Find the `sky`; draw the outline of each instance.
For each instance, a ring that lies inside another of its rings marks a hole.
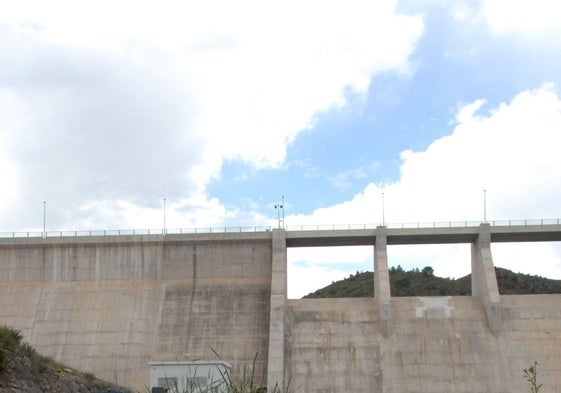
[[[165,228],[278,227],[280,211],[274,207],[284,201],[284,227],[290,231],[305,226],[490,221],[561,218],[561,6],[558,1],[477,0],[333,1],[218,1],[196,2],[171,1],[0,1],[0,233],[70,230],[154,229]],[[288,297],[297,298],[356,272],[373,270],[372,247],[288,249]],[[389,264],[409,269],[431,265],[438,276],[459,277],[470,272],[469,244],[434,246],[389,246]],[[492,245],[494,265],[520,272],[561,279],[561,244],[555,243]]]

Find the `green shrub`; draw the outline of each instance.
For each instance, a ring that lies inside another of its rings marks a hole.
[[[31,359],[33,359],[39,356],[35,349],[29,344],[27,343],[23,343],[22,345],[21,343],[19,350],[21,354]]]
[[[10,327],[4,326],[0,326],[0,372],[6,371],[8,360],[8,354],[15,351],[21,343],[22,339],[21,333],[17,330]]]
[[[0,373],[1,373],[6,370],[7,365],[7,361],[8,361],[6,352],[2,349],[0,349]]]
[[[0,349],[11,351],[15,350],[21,342],[23,337],[19,331],[10,327],[4,326],[0,326]]]
[[[48,370],[52,370],[56,372],[61,372],[63,368],[63,365],[46,356],[39,354],[29,343],[23,342],[18,345],[17,351],[20,355],[24,356],[30,360],[33,372],[38,373],[42,373]]]
[[[94,380],[95,379],[95,375],[94,374],[90,372],[86,372],[85,374],[84,372],[84,377],[90,382]]]

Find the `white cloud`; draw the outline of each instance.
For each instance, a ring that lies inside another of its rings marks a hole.
[[[561,32],[561,4],[555,0],[536,0],[531,2],[523,0],[482,0],[482,7],[483,14],[492,30],[495,34],[514,34],[550,40],[557,41]]]
[[[475,117],[475,113],[485,104],[485,100],[480,99],[468,104],[460,107],[456,116],[455,120],[456,124],[466,123],[471,121]]]
[[[324,287],[350,274],[346,271],[322,266],[314,266],[310,267],[306,266],[300,266],[294,263],[288,263],[288,276],[294,279],[288,280],[288,296],[293,299],[300,298],[316,290]]]
[[[330,265],[339,264],[343,261],[354,265],[363,263],[368,260],[372,260],[372,258],[365,258],[363,255],[370,253],[374,248],[370,246],[349,246],[345,247],[306,247],[302,248],[298,247],[293,248],[289,248],[290,257],[292,261],[304,263],[310,266],[319,265]],[[369,266],[370,270],[373,267]]]
[[[5,156],[3,152],[5,144],[2,139],[2,135],[0,133],[0,184],[2,184],[2,192],[0,192],[0,214],[5,213],[6,209],[9,204],[14,202],[14,199],[17,192],[18,183],[17,180],[17,175],[15,167]]]
[[[373,75],[384,71],[409,72],[408,58],[424,28],[420,18],[395,14],[395,0],[382,1],[324,2],[285,2],[275,7],[257,1],[192,3],[176,2],[97,2],[88,4],[65,1],[8,3],[0,16],[0,101],[11,105],[0,107],[1,135],[6,144],[0,153],[18,175],[14,188],[19,205],[14,205],[1,221],[5,230],[38,227],[34,213],[21,214],[45,199],[49,202],[52,229],[66,226],[70,221],[77,226],[90,225],[93,221],[81,214],[95,211],[96,221],[127,227],[136,226],[141,215],[147,223],[164,196],[190,207],[191,198],[207,198],[204,187],[218,174],[224,159],[244,159],[259,168],[280,166],[285,157],[287,145],[300,131],[313,126],[316,113],[345,104],[345,92],[364,94]],[[235,210],[221,216],[224,209],[210,200],[206,203],[218,210],[193,224],[221,225]],[[118,202],[137,206],[123,211]]]
[[[462,108],[463,121],[457,125],[452,135],[439,139],[422,152],[402,152],[403,161],[400,183],[395,185],[399,193],[390,208],[390,215],[398,220],[429,220],[433,217],[442,220],[472,220],[482,218],[481,194],[483,189],[488,189],[488,218],[497,219],[561,216],[561,208],[552,203],[548,195],[559,195],[561,188],[556,180],[561,174],[561,165],[556,158],[556,142],[560,140],[561,114],[561,103],[552,85],[545,85],[538,90],[521,92],[509,104],[503,103],[488,116],[471,114]]]
[[[327,178],[332,185],[336,188],[341,189],[346,189],[350,187],[354,181],[367,178],[369,174],[374,172],[379,168],[379,163],[373,163],[367,166],[362,166],[344,171],[338,172],[332,176],[328,176]]]
[[[288,260],[287,271],[289,279],[288,282],[288,294],[289,298],[300,298],[317,289],[323,288],[331,283],[358,271],[372,271],[373,267],[373,246],[349,246],[347,247],[319,247],[303,248],[297,247],[288,249]]]
[[[410,270],[416,268],[421,269],[426,266],[431,266],[434,270],[435,275],[442,277],[451,277],[455,278],[462,277],[471,273],[471,257],[469,244],[446,244],[442,245],[426,245],[388,246],[388,261],[391,266],[401,265],[404,270]]]
[[[449,27],[438,40],[442,46],[442,52],[446,58],[454,62],[464,63],[493,52],[509,58],[525,53],[535,59],[546,58],[549,63],[556,63],[559,42],[561,38],[561,4],[556,0],[539,0],[535,1],[521,0],[400,0],[400,9],[421,13],[427,20],[428,38],[434,28],[441,29],[443,25]],[[505,52],[505,48],[511,48],[511,53]],[[524,74],[523,70],[518,72]]]
[[[467,28],[466,32],[476,35],[482,26],[487,26],[493,35],[515,35],[518,39],[522,38],[532,40],[538,39],[542,42],[556,43],[561,32],[561,6],[557,0],[537,0],[533,1],[521,0],[459,0],[452,2],[444,0],[404,0],[404,8],[419,10],[425,14],[435,11],[435,8],[442,10],[452,17],[456,24],[461,23],[460,30]]]
[[[436,221],[482,221],[484,206],[483,190],[486,189],[487,220],[500,220],[538,218],[561,218],[561,206],[558,202],[561,198],[561,162],[558,158],[558,147],[561,141],[561,101],[553,84],[545,84],[541,88],[520,92],[509,102],[481,114],[484,102],[479,100],[460,108],[456,117],[457,124],[452,134],[436,140],[424,151],[403,151],[402,156],[401,175],[398,182],[381,186],[371,184],[351,200],[326,208],[319,209],[308,216],[287,216],[286,221],[290,229],[291,223],[312,224],[357,223],[378,224],[382,222],[382,191],[384,195],[384,213],[386,223],[430,223]],[[457,277],[470,273],[469,249],[460,244],[434,247],[390,247],[390,265],[400,264],[407,267],[432,265],[437,275]],[[527,273],[544,275],[555,278],[561,278],[561,247],[556,242],[536,245],[493,245],[498,250],[494,261],[499,266]],[[373,251],[363,249],[349,250],[345,260],[359,260],[367,257]],[[330,260],[330,251],[314,257]],[[354,271],[351,267],[340,279]],[[525,247],[526,252],[519,252],[517,247]]]

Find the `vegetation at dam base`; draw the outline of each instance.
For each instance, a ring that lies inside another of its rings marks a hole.
[[[91,393],[99,391],[105,391],[113,385],[107,382],[97,379],[93,374],[78,372],[36,352],[32,346],[24,342],[21,334],[18,330],[4,326],[0,326],[0,393],[14,393],[18,392],[33,393],[53,392],[62,393]]]
[[[432,267],[428,266],[421,270],[415,269],[408,271],[403,270],[400,266],[389,268],[391,296],[397,297],[406,296],[467,296],[471,294],[471,274],[457,279],[445,278],[435,276]],[[495,271],[500,294],[506,295],[515,294],[546,294],[561,293],[561,280],[555,280],[513,272],[509,270],[496,267]],[[305,296],[304,298],[372,297],[374,292],[374,281],[373,272],[357,272],[343,280],[338,281]]]

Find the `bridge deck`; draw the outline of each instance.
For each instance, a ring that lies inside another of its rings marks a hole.
[[[426,228],[386,228],[387,245],[429,244],[473,243],[479,232],[479,226],[472,227]],[[321,230],[299,231],[287,231],[286,235],[287,247],[345,246],[368,245],[375,245],[376,229],[353,229],[351,230]],[[521,226],[490,226],[491,242],[526,242],[549,241],[561,241],[561,225],[525,225]]]
[[[161,234],[152,234],[93,236],[67,236],[42,238],[38,237],[10,237],[0,238],[0,247],[8,247],[29,245],[82,244],[91,244],[104,243],[108,244],[155,243],[163,242],[168,243],[248,241],[271,241],[271,231],[255,231],[257,232],[207,233]],[[378,229],[369,228],[367,229],[334,229],[290,230],[286,231],[286,241],[287,247],[354,246],[374,245]],[[385,228],[388,245],[426,244],[448,244],[471,243],[475,241],[479,232],[479,226],[454,227]],[[490,225],[491,242],[524,242],[561,241],[561,224],[551,224],[549,225],[508,225],[502,226]]]

